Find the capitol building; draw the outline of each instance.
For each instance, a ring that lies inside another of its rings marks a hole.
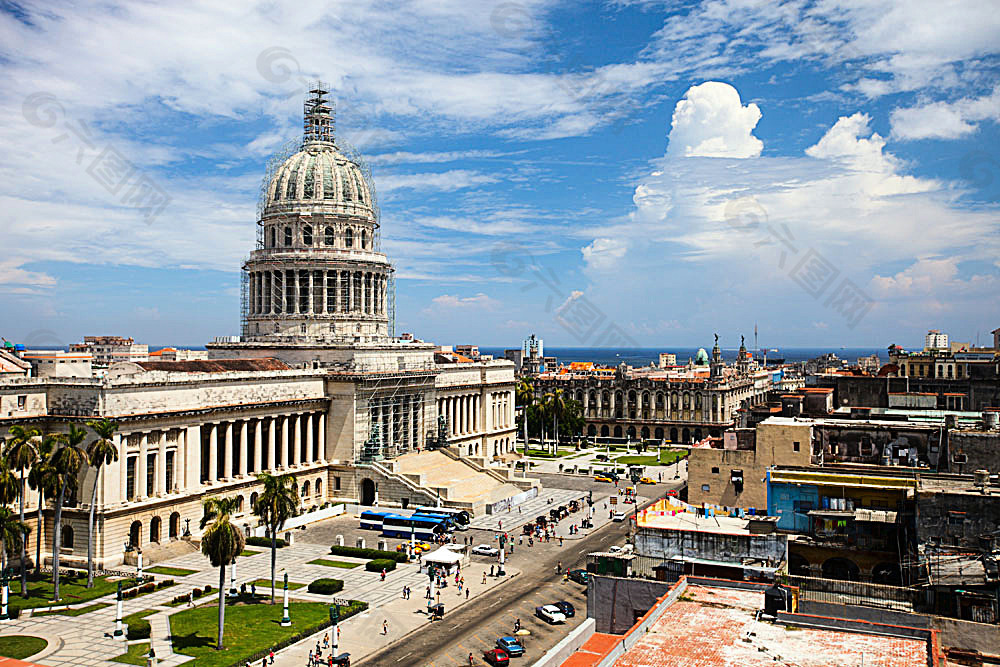
[[[263,471],[294,474],[303,512],[316,511],[335,503],[404,506],[441,503],[482,514],[537,495],[539,481],[515,475],[514,364],[505,360],[480,361],[442,352],[432,344],[394,333],[394,267],[383,251],[375,186],[364,160],[335,137],[334,112],[319,86],[305,102],[303,139],[294,152],[283,152],[268,164],[258,207],[257,242],[242,265],[241,335],[218,338],[207,344],[208,358],[179,361],[116,361],[101,373],[19,371],[16,359],[0,371],[0,434],[16,423],[53,433],[92,419],[107,418],[118,423],[118,461],[103,468],[96,498],[95,555],[97,567],[115,567],[141,547],[148,563],[177,551],[172,545],[196,537],[204,497],[236,496],[239,508],[235,521],[249,531],[261,531],[250,509],[261,487],[255,474]],[[83,469],[77,496],[63,512],[63,562],[84,563],[90,495],[96,470]],[[34,554],[36,493],[28,493],[27,517],[32,530],[27,552]],[[74,355],[55,351],[32,354],[53,369]],[[46,500],[43,557],[51,547],[53,508]]]

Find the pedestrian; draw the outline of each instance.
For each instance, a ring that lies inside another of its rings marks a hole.
[[[405,585],[402,589],[402,599],[406,599],[406,588]]]
[[[562,565],[561,561],[558,561],[557,566],[557,573],[561,573],[562,571]]]
[[[256,596],[256,588],[255,583],[251,582],[251,595],[254,599]]]
[[[388,627],[387,620],[384,620],[383,623],[382,633],[383,635],[387,635],[388,631]]]
[[[314,655],[312,650],[310,650],[308,656],[308,663],[307,661],[306,667],[314,667]]]
[[[269,651],[269,665],[273,665],[274,663],[274,653],[273,649]]]
[[[482,584],[486,584],[487,580],[487,576],[485,571],[484,569],[483,575]]]
[[[193,607],[193,590],[189,592],[188,601],[188,607]]]
[[[494,567],[495,566],[491,565],[490,574],[490,576],[494,576]]]
[[[465,590],[466,601],[467,600],[469,599],[470,591],[467,587]]]
[[[381,572],[381,580],[384,581],[386,577],[386,571],[384,567]]]
[[[563,537],[561,536],[559,536],[559,546],[562,547],[563,545]]]
[[[429,584],[426,588],[425,599],[431,599],[430,587]]]
[[[323,643],[323,647],[324,649],[328,648],[329,644],[329,633],[324,634]]]
[[[472,667],[474,664],[474,660],[473,655],[470,651],[468,658],[469,663],[470,667]]]
[[[265,658],[262,658],[261,667],[267,667],[267,657],[263,657]]]

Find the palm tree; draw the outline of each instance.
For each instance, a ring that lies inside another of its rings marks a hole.
[[[516,386],[515,393],[516,404],[522,408],[522,419],[525,453],[527,455],[528,443],[527,416],[529,406],[533,404],[535,399],[533,386],[527,380],[522,378],[518,382]]]
[[[89,510],[87,551],[88,569],[87,588],[93,588],[93,536],[97,490],[101,471],[103,466],[118,460],[118,451],[112,439],[119,425],[103,418],[99,420],[88,421],[87,425],[97,434],[97,439],[87,447],[87,458],[90,465],[95,468],[94,482]]]
[[[88,434],[86,430],[70,424],[69,433],[59,435],[63,446],[54,453],[48,477],[51,487],[55,490],[56,500],[54,517],[52,562],[53,574],[53,601],[59,601],[59,559],[61,547],[62,532],[61,517],[67,488],[75,489],[78,482],[78,472],[86,460],[86,454],[81,446]]]
[[[52,456],[59,443],[59,436],[55,434],[45,434],[37,450],[38,457],[28,474],[28,484],[30,488],[38,492],[36,549],[35,568],[36,575],[40,573],[40,569],[42,565],[41,548],[44,535],[44,517],[43,513],[44,499],[46,494],[52,495],[52,490],[48,485],[51,479]]]
[[[210,559],[212,565],[219,568],[220,577],[219,588],[218,632],[217,650],[223,650],[225,585],[225,566],[232,563],[245,547],[245,538],[242,531],[229,520],[237,507],[237,498],[212,497],[205,500],[203,506],[204,515],[201,521],[201,527],[211,524],[202,536],[201,547],[202,553]]]
[[[28,532],[27,525],[18,519],[16,514],[6,506],[0,506],[0,568],[6,571],[7,565],[7,560],[8,546],[11,551],[22,548],[24,535]]]
[[[274,604],[276,568],[276,546],[277,534],[283,527],[286,521],[296,515],[299,498],[293,486],[295,481],[294,476],[288,474],[277,476],[264,472],[257,475],[258,479],[264,486],[252,508],[253,513],[260,518],[261,522],[266,526],[271,539],[271,604]]]
[[[19,521],[26,526],[25,520],[26,472],[37,462],[39,457],[37,441],[41,438],[41,432],[35,428],[25,428],[19,424],[9,428],[10,437],[6,444],[5,453],[12,468],[19,470],[20,474],[19,497]],[[25,540],[20,541],[20,571],[21,593],[22,597],[27,597],[27,580]]]
[[[558,453],[559,435],[559,422],[565,410],[566,404],[563,390],[557,388],[543,397],[547,411],[552,415],[555,441],[555,451],[552,453]]]
[[[6,570],[7,558],[7,544],[15,548],[17,544],[17,532],[20,528],[21,522],[17,521],[13,513],[6,507],[17,499],[18,480],[11,470],[6,457],[0,457],[0,506],[5,516],[0,518],[0,522],[14,522],[9,532],[6,525],[0,525],[0,569]]]

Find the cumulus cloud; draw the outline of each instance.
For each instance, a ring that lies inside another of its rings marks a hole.
[[[453,310],[459,309],[466,310],[478,309],[483,310],[493,310],[499,307],[499,302],[484,293],[480,292],[472,296],[465,297],[457,295],[445,294],[435,297],[431,300],[434,308]]]
[[[620,239],[604,238],[597,238],[591,243],[581,249],[582,256],[588,268],[600,271],[607,271],[615,269],[618,265],[620,259],[625,255],[627,247],[626,243]]]
[[[761,116],[760,110],[754,102],[744,106],[736,89],[727,83],[710,81],[689,88],[674,110],[669,137],[668,156],[749,158],[759,156],[764,144],[752,134]]]
[[[963,98],[952,102],[939,101],[926,103],[904,108],[895,109],[891,114],[892,136],[901,140],[942,139],[956,139],[970,134],[976,131],[980,122],[986,120],[996,122],[1000,121],[1000,86],[996,86],[990,95]]]
[[[885,140],[877,133],[872,133],[868,137],[870,117],[866,114],[858,112],[850,116],[840,118],[824,135],[816,144],[806,149],[806,154],[814,158],[843,160],[855,167],[871,171],[883,172],[892,169],[894,160],[891,155],[884,153]]]

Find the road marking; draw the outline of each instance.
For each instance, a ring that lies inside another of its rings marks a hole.
[[[414,653],[412,652],[410,652],[395,661],[398,662],[396,663],[401,662]]]

